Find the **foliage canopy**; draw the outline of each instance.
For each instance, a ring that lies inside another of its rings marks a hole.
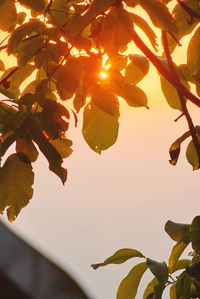
[[[77,123],[77,114],[83,109],[83,126],[82,131],[84,138],[91,149],[98,153],[110,147],[116,142],[118,134],[120,110],[119,97],[131,107],[148,107],[148,98],[144,91],[136,85],[148,74],[150,62],[157,68],[160,78],[162,91],[169,105],[174,109],[178,109],[186,117],[189,127],[189,131],[185,133],[170,146],[171,164],[176,165],[179,156],[181,144],[187,137],[192,137],[186,152],[186,156],[193,169],[199,169],[200,153],[198,137],[200,133],[200,128],[194,126],[186,105],[187,100],[192,101],[195,105],[200,106],[199,94],[200,62],[199,57],[200,31],[197,27],[199,20],[200,9],[198,0],[170,1],[150,0],[146,1],[140,0],[74,0],[70,1],[62,0],[0,0],[0,30],[9,33],[1,42],[0,51],[15,58],[15,62],[11,68],[6,58],[0,61],[0,69],[2,73],[0,84],[0,91],[5,97],[0,103],[0,154],[2,158],[10,146],[15,143],[17,152],[9,157],[0,169],[0,177],[6,174],[13,185],[12,198],[5,200],[3,194],[9,191],[9,184],[4,184],[5,179],[0,180],[0,199],[1,203],[0,208],[1,214],[7,208],[9,221],[14,220],[24,206],[29,202],[32,193],[33,175],[31,164],[36,161],[40,152],[45,156],[49,164],[49,169],[58,175],[64,185],[67,178],[67,170],[62,167],[63,158],[68,157],[72,152],[72,142],[66,137],[70,121]],[[187,48],[187,63],[178,66],[173,63],[171,54],[183,36],[191,32],[195,30]],[[140,6],[148,14],[154,26],[160,28],[162,33],[163,52],[162,56],[157,56],[157,36],[149,22],[139,15],[136,8]],[[15,167],[7,167],[17,158],[27,173],[26,185],[17,185]],[[143,54],[127,53],[127,46],[132,42],[140,49]],[[138,28],[143,31],[149,40],[151,46],[147,47],[137,32]],[[190,92],[190,83],[196,86],[197,95]],[[19,187],[24,198],[19,201],[17,196]],[[168,2],[174,3],[172,14],[167,6]],[[74,109],[70,109],[66,104],[68,100],[72,101]]]

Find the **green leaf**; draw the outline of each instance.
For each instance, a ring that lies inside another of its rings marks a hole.
[[[55,140],[50,140],[50,142],[54,147],[63,159],[64,158],[65,158],[71,155],[73,151],[71,148],[72,144],[72,141],[68,139],[53,139]]]
[[[187,138],[191,135],[190,131],[188,131],[186,132],[174,142],[172,144],[170,147],[169,152],[171,160],[169,161],[172,165],[176,165],[176,164],[178,160],[181,148],[181,143]]]
[[[187,266],[186,270],[189,275],[193,278],[197,279],[199,282],[200,278],[200,261],[192,263],[191,264]]]
[[[157,47],[158,45],[156,41],[157,38],[155,33],[151,28],[147,22],[143,18],[138,15],[131,13],[130,14],[130,15],[134,24],[137,26],[145,33],[149,40],[153,48],[157,51]]]
[[[146,262],[144,262],[139,264],[138,264],[132,268],[132,269],[128,274],[121,282],[118,289],[117,294],[117,299],[134,299],[136,296],[139,284],[142,277],[147,268]]]
[[[154,288],[157,284],[158,286],[158,281],[156,277],[154,277],[147,286],[145,290],[143,295],[143,299],[147,299],[149,295],[153,294],[154,292]]]
[[[159,283],[165,283],[168,279],[168,270],[167,266],[165,262],[158,262],[148,258],[146,262],[148,267],[153,274],[157,279]]]
[[[42,33],[44,29],[44,24],[40,21],[38,19],[34,19],[16,28],[11,35],[8,41],[7,52],[9,54],[15,53],[17,47],[20,42],[26,37],[30,35],[35,32],[36,33]]]
[[[173,284],[170,288],[170,294],[169,292],[170,298],[171,299],[177,299],[176,294],[176,286],[174,285]]]
[[[176,25],[174,20],[168,9],[165,4],[163,4],[158,0],[147,0],[149,1],[143,0],[139,0],[139,4],[141,5],[143,9],[145,9],[151,19],[152,23],[157,27],[168,31],[171,32],[176,32]]]
[[[62,26],[67,23],[67,20],[68,22],[71,15],[70,12],[70,8],[71,4],[68,4],[66,0],[54,0],[52,4],[50,13],[49,18],[50,19],[52,23],[57,25]]]
[[[32,125],[29,130],[30,130],[31,137],[35,143],[36,143],[41,151],[49,162],[49,169],[57,175],[61,180],[63,184],[66,182],[67,176],[67,170],[61,166],[61,165],[63,161],[61,156],[54,147],[45,137],[39,127],[38,128],[37,122],[33,123],[32,124]]]
[[[118,7],[112,7],[112,8],[108,14],[107,14],[103,20],[103,23],[101,32],[99,40],[99,45],[106,51],[104,52],[114,54],[118,53],[119,49],[127,45],[132,39],[132,35],[133,25],[132,20],[128,12],[122,8]]]
[[[30,162],[26,156],[21,153],[13,154],[7,158],[6,162],[0,170],[0,214],[6,209],[9,221],[13,221],[18,215],[23,207],[24,207],[28,204],[30,199],[32,198],[33,192],[32,186],[34,181],[34,174]]]
[[[190,239],[189,234],[189,229],[190,225],[188,224],[176,223],[169,220],[165,225],[165,230],[167,233],[171,238],[173,240],[177,242],[189,243]]]
[[[199,53],[200,45],[200,27],[198,27],[191,39],[188,46],[187,53],[187,64],[191,72],[191,74],[195,80],[199,81],[200,79],[200,57]]]
[[[83,127],[82,131],[85,141],[87,142],[91,149],[100,154],[102,150],[105,150],[111,146],[116,142],[118,134],[118,130],[119,126],[118,119],[119,116],[113,116],[105,112],[94,104],[89,104],[84,108],[83,121]]]
[[[4,31],[12,32],[14,29],[16,25],[17,21],[17,13],[14,1],[10,0],[5,0],[0,2],[0,29]]]
[[[185,270],[178,278],[176,282],[176,299],[190,299],[191,291],[191,278]]]
[[[25,6],[26,7],[27,7],[35,11],[40,12],[44,11],[46,6],[45,4],[45,0],[19,0],[20,4]]]
[[[31,162],[35,162],[37,159],[39,154],[34,144],[30,138],[28,137],[24,138],[17,138],[16,141],[16,152],[18,153],[22,153],[26,155]]]
[[[200,216],[196,216],[193,220],[190,226],[190,237],[192,245],[192,247],[196,253],[200,254]]]
[[[129,55],[129,57],[131,61],[127,66],[125,69],[125,79],[127,83],[137,84],[137,83],[143,79],[148,72],[149,68],[149,62],[147,58],[141,55],[135,54],[131,55]]]
[[[168,266],[170,273],[173,272],[174,269],[176,265],[179,258],[188,245],[188,243],[181,242],[177,242],[173,247],[168,261]]]
[[[111,264],[120,264],[125,262],[131,258],[136,257],[142,258],[144,257],[142,253],[134,249],[124,248],[117,251],[111,256],[104,261],[103,263],[93,264],[92,267],[96,270],[97,268]]]
[[[169,106],[174,109],[178,109],[178,110],[182,111],[182,107],[180,101],[180,99],[177,92],[176,88],[169,83],[164,77],[160,77],[161,87],[163,93],[166,99]],[[181,83],[188,89],[190,89],[189,83],[182,77],[180,80]]]
[[[134,107],[146,107],[148,110],[148,100],[146,95],[143,90],[136,86],[127,84],[124,84],[124,85],[121,90],[121,93],[119,93],[119,97],[120,96],[126,101],[129,106]]]
[[[200,166],[199,163],[198,157],[196,151],[193,141],[191,140],[187,147],[186,152],[186,157],[189,163],[192,165],[193,169],[194,170],[198,170]],[[200,136],[198,136],[198,139],[200,143]]]
[[[81,83],[79,86],[79,87],[76,92],[73,102],[73,106],[77,113],[79,112],[82,107],[86,104],[87,94],[86,84]]]
[[[9,105],[4,102],[0,102],[0,128],[5,124],[9,116],[17,112],[16,111],[15,109],[14,109]]]
[[[59,69],[57,75],[57,90],[60,96],[63,100],[71,98],[78,88],[81,83],[82,78],[83,74],[83,67],[79,60],[75,58],[71,58],[67,60],[66,64]]]

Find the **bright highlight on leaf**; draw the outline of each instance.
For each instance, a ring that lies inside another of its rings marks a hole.
[[[101,71],[99,75],[100,75],[101,79],[105,79],[109,76],[108,75],[106,72],[102,71]]]

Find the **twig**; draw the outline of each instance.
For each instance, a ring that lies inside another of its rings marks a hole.
[[[156,68],[161,75],[166,79],[178,90],[182,92],[184,96],[197,106],[200,107],[200,99],[192,93],[183,85],[179,82],[175,82],[172,77],[171,74],[163,65],[157,57],[145,44],[138,35],[134,29],[132,35],[133,41],[136,45],[145,55],[151,62]]]
[[[180,5],[188,14],[190,16],[193,18],[195,18],[200,19],[200,14],[199,14],[195,11],[192,9],[181,0],[177,0],[177,1]]]
[[[187,108],[186,101],[183,93],[178,87],[177,91],[180,101],[182,109],[183,112],[187,120],[189,129],[191,134],[191,135],[195,148],[198,158],[198,168],[200,168],[200,146],[198,138],[196,132],[195,127],[193,123],[192,119]],[[169,50],[167,38],[167,32],[163,30],[162,31],[162,39],[164,50],[168,63],[172,78],[176,83],[178,86],[180,83],[180,81],[172,60],[172,58]]]

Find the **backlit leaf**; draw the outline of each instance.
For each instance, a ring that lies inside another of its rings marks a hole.
[[[187,138],[191,135],[190,132],[191,131],[188,131],[185,133],[174,142],[172,144],[170,147],[169,152],[171,160],[169,161],[172,165],[176,165],[176,164],[178,160],[181,148],[181,143]]]
[[[17,13],[14,1],[10,0],[5,0],[0,2],[0,29],[4,31],[12,32],[14,29],[16,25],[17,21]]]
[[[31,162],[35,162],[37,159],[39,154],[34,144],[31,139],[27,137],[28,138],[17,138],[16,141],[16,152],[19,153],[21,152],[22,153],[26,155]]]
[[[177,299],[176,294],[176,286],[174,285],[173,284],[170,288],[170,293],[169,291],[170,299]]]
[[[149,68],[149,62],[147,58],[141,55],[135,54],[131,55],[129,55],[129,57],[131,61],[127,66],[125,69],[125,79],[127,83],[137,84],[140,80],[141,81],[148,72]]]
[[[75,96],[73,100],[73,105],[77,113],[79,112],[82,107],[86,104],[87,93],[86,84],[80,84],[78,90],[76,92]]]
[[[162,91],[169,106],[174,109],[178,109],[178,110],[182,111],[182,109],[179,96],[178,95],[177,91],[174,86],[171,85],[164,77],[160,77],[161,87]],[[183,78],[181,78],[180,82],[188,89],[190,89],[189,83]]]
[[[0,169],[0,212],[2,213],[6,208],[8,219],[13,222],[18,215],[23,207],[24,207],[28,204],[30,199],[32,198],[33,192],[32,186],[34,181],[34,174],[32,170],[32,167],[27,157],[24,154],[20,153],[18,154],[14,154],[8,157],[4,165]]]
[[[165,262],[158,262],[148,258],[146,262],[150,270],[160,283],[165,283],[168,279],[168,270],[167,266]]]
[[[114,56],[111,60],[110,59],[108,63],[112,69],[121,71],[122,70],[126,67],[128,59],[126,56],[118,55],[119,56]]]
[[[143,9],[145,9],[152,21],[155,26],[168,31],[171,32],[176,32],[176,27],[175,22],[167,7],[158,0],[147,0],[149,1],[143,0],[139,0],[139,2]]]
[[[200,80],[200,57],[199,53],[200,45],[200,27],[198,27],[191,39],[188,46],[187,53],[187,64],[191,72],[191,74],[196,81]]]
[[[82,132],[85,139],[91,149],[100,154],[102,150],[105,150],[111,146],[116,142],[118,134],[119,123],[118,122],[118,116],[113,116],[105,112],[94,104],[89,104],[84,108],[83,121],[83,127]]]
[[[200,254],[200,216],[196,216],[193,220],[190,227],[190,237],[192,245],[192,247],[196,253]]]
[[[188,243],[181,242],[177,242],[173,247],[168,261],[168,265],[170,272],[174,272],[173,271],[176,265],[179,258],[188,245]]]
[[[21,4],[35,11],[40,12],[44,11],[45,7],[46,7],[45,2],[45,0],[19,0],[20,4]]]
[[[139,264],[138,264],[132,268],[132,269],[128,274],[121,282],[118,289],[117,294],[117,299],[134,299],[136,296],[139,284],[142,277],[147,268],[146,262],[144,262]]]
[[[1,59],[0,61],[0,71],[5,71],[5,66],[3,61]]]
[[[28,22],[16,28],[11,35],[8,41],[8,43],[7,50],[8,54],[15,53],[15,51],[19,43],[27,36],[32,34],[33,32],[38,33],[42,33],[42,32],[44,29],[44,24],[40,21],[37,19],[33,19]]]
[[[70,8],[70,4],[68,4],[66,0],[54,0],[51,7],[51,13],[49,17],[52,22],[58,25],[63,26],[69,19],[71,15],[69,12]]]
[[[191,140],[187,147],[186,152],[186,157],[189,163],[192,165],[194,171],[195,170],[199,169],[199,167],[200,167],[198,158],[194,144],[192,140]],[[200,137],[198,137],[199,143],[200,141]]]
[[[22,11],[18,13],[17,16],[17,24],[22,25],[26,17],[26,13],[23,11]]]
[[[131,13],[130,14],[130,15],[134,24],[137,26],[145,33],[149,40],[153,48],[157,51],[157,44],[156,40],[157,38],[155,33],[151,28],[145,19],[144,19],[138,15]]]
[[[142,257],[144,257],[142,253],[134,249],[124,248],[117,251],[111,256],[104,261],[103,263],[95,264],[92,265],[93,269],[97,269],[97,268],[111,264],[120,264],[125,262],[131,258],[136,257],[144,258]]]
[[[121,93],[118,95],[120,96],[126,101],[129,106],[134,107],[140,107],[144,106],[144,107],[148,108],[147,103],[148,105],[148,100],[146,95],[143,90],[138,87],[133,85],[125,84],[122,88]]]
[[[169,220],[165,225],[165,230],[167,233],[171,238],[173,240],[177,242],[180,242],[189,243],[190,240],[189,235],[189,229],[190,225],[188,224],[176,223]]]
[[[50,142],[54,147],[63,159],[64,158],[65,158],[71,155],[73,151],[71,148],[72,144],[72,141],[68,139],[53,139],[55,140],[50,140]]]
[[[185,269],[191,264],[191,260],[187,259],[180,259],[182,260],[178,260],[171,273],[173,273],[180,270]]]
[[[63,100],[71,98],[78,88],[81,82],[81,81],[83,74],[83,67],[79,60],[75,58],[70,58],[72,59],[68,59],[65,65],[61,67],[58,71],[57,80],[57,90],[60,96]]]
[[[63,161],[61,156],[51,143],[46,139],[42,132],[38,127],[37,123],[33,123],[30,129],[31,137],[33,140],[38,146],[40,150],[44,155],[48,161],[49,163],[49,169],[57,175],[61,180],[63,184],[66,182],[67,176],[67,170],[61,166],[61,165]]]
[[[128,12],[122,8],[114,7],[113,7],[103,20],[103,23],[100,37],[99,41],[99,45],[104,48],[104,50],[108,53],[114,53],[114,54],[118,53],[119,49],[127,45],[132,39],[132,34],[133,24],[130,16]]]

